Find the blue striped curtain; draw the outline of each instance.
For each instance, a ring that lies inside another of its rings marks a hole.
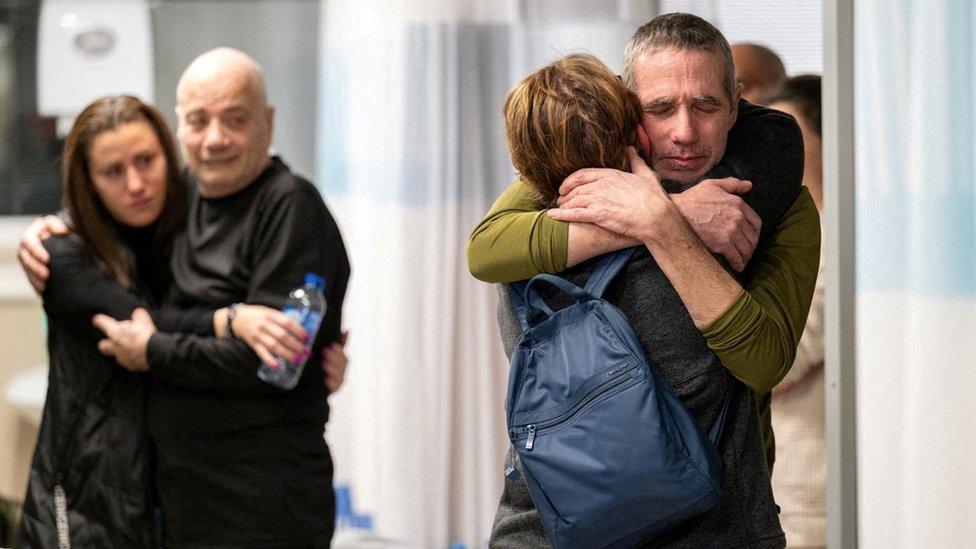
[[[970,2],[943,0],[895,0],[888,2],[855,1],[856,221],[859,510],[859,537],[863,547],[970,547],[976,537],[972,513],[976,506],[976,468],[972,464],[976,433],[971,423],[976,414],[976,212],[976,5]]]
[[[550,2],[556,21],[531,21],[529,15],[546,2],[509,0],[322,0],[316,159],[318,182],[341,227],[353,270],[344,310],[344,321],[351,334],[348,352],[352,362],[345,387],[332,400],[328,437],[335,456],[337,481],[351,486],[357,512],[372,515],[376,534],[416,547],[445,547],[456,541],[483,548],[488,537],[501,490],[503,462],[507,444],[503,410],[508,368],[496,326],[496,289],[470,277],[464,253],[468,235],[512,177],[501,111],[507,91],[527,72],[565,53],[589,50],[617,68],[627,39],[642,22],[619,16],[619,4],[576,0],[573,11],[564,0]]]

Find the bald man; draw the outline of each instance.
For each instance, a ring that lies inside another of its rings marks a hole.
[[[760,98],[777,86],[786,78],[785,68],[783,62],[775,52],[764,46],[752,43],[731,44],[736,78],[742,85],[742,98],[752,103],[759,104]]]
[[[333,529],[332,461],[322,434],[328,413],[322,369],[308,367],[296,388],[285,392],[261,381],[256,374],[261,362],[246,344],[236,339],[163,333],[132,320],[121,330],[110,330],[120,364],[130,367],[125,358],[142,353],[153,382],[149,410],[149,432],[156,451],[156,478],[162,513],[162,541],[168,547],[329,547]],[[307,272],[325,276],[328,310],[308,361],[320,362],[323,346],[339,339],[341,309],[350,269],[339,230],[314,185],[291,172],[281,159],[269,156],[275,110],[268,104],[260,66],[244,53],[223,47],[201,55],[185,70],[177,90],[178,139],[188,166],[187,179],[197,191],[190,198],[186,231],[174,242],[172,255],[173,287],[164,305],[181,308],[200,306],[215,309],[245,302],[280,308]],[[137,346],[139,330],[151,330],[147,345]]]

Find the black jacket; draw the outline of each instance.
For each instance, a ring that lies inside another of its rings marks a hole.
[[[96,350],[100,334],[90,323],[95,313],[105,313],[118,319],[129,318],[136,307],[146,307],[152,298],[143,299],[119,285],[97,268],[79,239],[73,237],[53,237],[43,243],[51,255],[50,275],[43,298],[48,325],[49,382],[40,431],[30,473],[20,532],[21,547],[58,547],[58,515],[65,517],[71,547],[133,548],[153,546],[150,450],[146,436],[147,377],[127,371]],[[199,311],[185,314],[154,315],[160,329],[211,331],[212,315]],[[58,492],[64,492],[63,513],[59,513]],[[141,295],[156,294],[144,287]]]

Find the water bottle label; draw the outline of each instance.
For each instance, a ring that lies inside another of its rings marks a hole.
[[[310,338],[310,345],[318,330],[321,322],[321,316],[317,311],[311,310],[306,312],[296,307],[287,306],[281,310],[293,321],[304,329]]]
[[[304,328],[304,324],[305,316],[302,309],[294,306],[285,306],[281,311],[293,321]]]
[[[302,326],[309,336],[309,341],[308,345],[310,348],[318,331],[321,321],[321,315],[315,311],[309,311],[305,316]]]
[[[322,320],[322,314],[314,308],[310,309],[292,304],[288,304],[281,310],[288,318],[303,328],[309,338],[300,354],[294,357],[276,357],[276,364],[263,364],[258,371],[258,378],[286,389],[294,387],[301,375],[307,360],[310,356],[313,345]]]

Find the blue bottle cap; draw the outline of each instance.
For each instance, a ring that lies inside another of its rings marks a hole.
[[[321,276],[311,273],[306,273],[304,281],[305,285],[310,285],[318,289],[324,289],[325,285],[325,279]]]

